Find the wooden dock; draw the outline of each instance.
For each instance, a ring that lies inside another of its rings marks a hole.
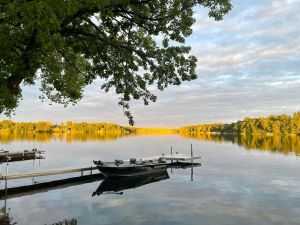
[[[145,161],[150,160],[156,161],[160,159],[159,158],[163,157],[168,161],[189,161],[197,159],[201,159],[201,156],[193,156],[193,157],[188,155],[182,154],[169,154],[167,155],[163,154],[161,155],[149,157],[137,158],[137,160]],[[126,159],[125,161],[127,161]]]
[[[46,152],[35,149],[31,149],[33,150],[27,150],[15,152],[4,151],[0,151],[0,163],[3,162],[8,162],[19,161],[35,159],[41,159],[45,158],[41,155]]]
[[[69,173],[81,172],[83,174],[84,171],[90,171],[91,174],[92,172],[92,171],[97,169],[97,167],[93,166],[85,166],[85,167],[67,168],[57,169],[53,169],[45,171],[33,172],[17,174],[8,175],[10,174],[4,175],[3,174],[0,178],[2,180],[8,180],[25,178],[42,176],[46,176],[53,175]]]
[[[67,168],[53,169],[45,171],[30,172],[26,173],[1,175],[0,178],[2,180],[7,180],[18,179],[34,177],[44,176],[48,176],[53,175],[70,173],[81,172],[82,175],[84,171],[90,171],[91,174],[93,170],[97,170],[97,166],[87,166],[83,167]],[[187,168],[192,166],[192,163],[189,162],[177,162],[172,158],[175,162],[169,162],[168,165],[169,168],[181,168],[185,167]],[[193,163],[196,167],[200,164],[198,163]]]
[[[16,174],[9,175],[8,170],[8,163],[6,169],[6,174],[4,175],[0,175],[0,179],[3,180],[7,180],[27,178],[31,177],[48,176],[53,175],[70,173],[81,172],[82,176],[84,171],[90,171],[90,174],[92,174],[92,171],[97,169],[97,167],[95,166],[90,166],[70,168],[53,169],[45,171],[32,172]],[[144,161],[157,161],[162,157],[163,157],[167,160],[169,168],[189,167],[193,167],[195,158],[196,159],[200,159],[202,157],[198,156],[193,156],[192,144],[191,147],[191,155],[180,154],[176,153],[177,154],[172,154],[172,146],[171,149],[171,154],[167,155],[163,154],[162,155],[143,158],[137,158],[137,160]],[[26,154],[31,154],[34,152],[42,152],[35,149],[31,150],[33,151],[27,151]],[[0,153],[0,158],[2,154],[8,154],[8,152],[2,152],[4,153]],[[129,160],[124,160],[124,162],[129,162]],[[25,151],[22,153],[25,154]]]

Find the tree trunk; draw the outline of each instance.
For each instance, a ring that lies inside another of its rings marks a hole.
[[[9,90],[12,95],[16,95],[20,93],[20,89],[19,86],[23,80],[23,77],[19,75],[14,75],[10,76],[7,80],[7,86]]]

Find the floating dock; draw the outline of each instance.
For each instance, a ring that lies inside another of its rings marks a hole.
[[[35,149],[31,149],[33,150],[26,150],[17,152],[1,151],[0,152],[0,163],[3,162],[10,162],[27,160],[36,159],[43,159],[45,158],[41,155],[46,152]]]
[[[45,171],[32,172],[26,173],[8,175],[2,175],[0,178],[0,179],[4,180],[8,180],[25,178],[43,176],[47,176],[51,175],[64,174],[69,173],[80,172],[83,174],[84,171],[90,171],[91,174],[92,172],[92,171],[97,169],[97,167],[93,166],[86,166],[84,167],[66,168],[57,169],[53,169]]]
[[[87,166],[83,167],[69,168],[53,169],[45,171],[31,172],[26,173],[16,174],[9,175],[8,170],[8,165],[7,163],[6,171],[6,175],[0,175],[0,180],[6,180],[19,179],[33,177],[46,176],[53,175],[70,173],[81,172],[82,176],[84,171],[90,171],[90,174],[92,174],[92,171],[98,168],[95,166]],[[142,158],[137,158],[137,160],[144,161],[156,161],[160,159],[158,158],[164,157],[167,161],[168,167],[171,168],[187,167],[195,165],[200,163],[194,163],[194,159],[200,159],[200,156],[193,156],[193,150],[191,144],[191,155],[180,154],[176,153],[177,154],[172,154],[172,146],[171,149],[171,154],[167,155],[163,154],[162,155]],[[26,151],[22,152],[23,156],[28,155],[36,155],[35,153],[41,154],[42,152],[35,149],[31,151]],[[15,158],[20,157],[20,153],[16,153],[2,152],[0,156],[7,157],[9,154]],[[131,160],[124,160],[124,162],[128,162]],[[12,155],[15,154],[16,156]]]
[[[53,175],[70,173],[81,172],[82,176],[84,171],[90,171],[91,175],[93,170],[97,170],[97,166],[85,166],[85,167],[65,168],[46,170],[48,171],[41,171],[24,173],[7,175],[1,175],[0,178],[2,180],[7,180],[18,179],[34,177],[44,176],[48,176]],[[199,166],[199,163],[181,162],[177,162],[177,161],[173,159],[176,162],[169,162],[168,165],[169,168],[188,168],[192,166],[193,165],[195,166]]]
[[[163,157],[168,161],[191,161],[197,159],[201,159],[201,156],[193,156],[182,154],[178,154],[179,153],[175,154],[167,154],[169,155],[161,154],[163,155],[149,157],[137,158],[137,160],[145,161],[149,161],[151,160],[156,161],[160,158]],[[129,160],[125,160],[125,162],[129,162]]]

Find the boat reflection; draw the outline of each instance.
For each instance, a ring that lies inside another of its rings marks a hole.
[[[136,188],[141,186],[169,179],[169,175],[166,168],[166,170],[154,172],[149,174],[145,174],[136,176],[124,177],[110,177],[106,178],[102,181],[97,189],[92,195],[93,196],[105,194],[122,194],[124,190]]]
[[[124,190],[136,188],[149,184],[165,180],[170,178],[167,169],[164,170],[154,171],[151,173],[144,174],[136,176],[120,177],[108,177],[103,180],[100,184],[95,192],[93,192],[92,196],[97,196],[105,194],[117,194],[122,195]],[[196,167],[200,167],[202,163],[180,162],[175,161],[171,163],[168,167],[172,173],[174,169],[191,169],[191,181],[193,181],[194,169]]]

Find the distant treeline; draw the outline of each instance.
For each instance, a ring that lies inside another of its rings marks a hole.
[[[120,136],[130,134],[174,134],[178,133],[182,135],[190,133],[214,133],[237,134],[252,134],[250,135],[261,134],[267,135],[269,134],[280,135],[295,134],[300,135],[300,111],[290,116],[285,114],[277,116],[272,115],[267,117],[249,118],[229,124],[223,124],[219,123],[213,124],[206,124],[182,127],[178,129],[164,128],[139,128],[123,126],[109,123],[89,123],[85,122],[77,123],[70,121],[58,125],[43,121],[39,122],[14,122],[7,120],[0,121],[0,133],[46,133],[83,133],[98,134],[102,135],[107,133],[114,134],[114,136]]]
[[[42,122],[13,122],[9,120],[0,121],[0,132],[5,133],[65,133],[69,132],[74,133],[105,133],[109,132],[110,133],[120,134],[125,134],[130,131],[125,127],[120,126],[116,124],[104,123],[86,123],[88,122],[75,123],[70,121],[63,123],[59,125],[55,125],[50,122],[40,121]]]
[[[178,129],[160,128],[140,128],[121,126],[116,124],[106,123],[89,123],[85,122],[77,123],[70,121],[57,125],[51,123],[46,121],[34,122],[15,122],[8,120],[0,121],[0,133],[30,134],[31,133],[51,133],[55,134],[57,133],[61,134],[68,133],[76,134],[78,133],[103,135],[107,137],[106,133],[112,136],[112,137],[116,137],[124,135],[133,134],[143,135],[144,134],[167,134],[178,133]]]
[[[242,134],[253,134],[251,135],[260,134],[295,134],[300,135],[300,112],[296,112],[291,116],[285,114],[277,116],[272,115],[267,117],[252,118],[248,118],[248,117],[243,120],[234,123],[228,124],[215,123],[217,124],[205,124],[192,126],[188,126],[180,128],[179,130],[181,134],[188,133],[219,133]]]

